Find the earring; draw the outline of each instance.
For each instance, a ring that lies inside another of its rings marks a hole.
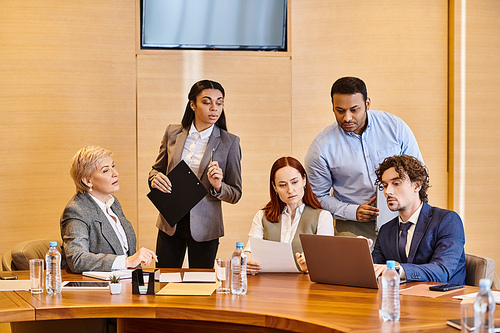
[[[89,191],[92,192],[92,185],[89,185]]]

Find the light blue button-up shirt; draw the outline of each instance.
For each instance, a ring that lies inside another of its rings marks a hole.
[[[405,154],[416,157],[423,162],[417,142],[410,128],[399,117],[382,111],[368,110],[367,115],[368,126],[361,135],[344,131],[336,122],[324,129],[313,141],[305,157],[305,166],[313,191],[318,198],[324,209],[330,211],[336,219],[351,220],[356,220],[356,211],[359,206],[372,198],[376,195],[375,183],[376,179],[375,170],[386,157]],[[329,194],[333,187],[333,195]]]

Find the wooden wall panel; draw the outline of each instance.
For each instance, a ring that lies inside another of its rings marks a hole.
[[[353,2],[309,0],[292,2],[292,120],[292,153],[302,161],[310,144],[316,135],[334,120],[330,98],[330,88],[335,80],[343,76],[358,76],[366,82],[373,109],[390,112],[402,118],[410,127],[416,136],[425,161],[430,171],[432,187],[429,192],[431,204],[443,207],[447,207],[447,0],[407,1],[403,2],[366,0]]]
[[[118,193],[128,217],[136,225],[136,152],[135,117],[135,4],[133,0],[99,1],[54,1],[50,2],[5,0],[0,2],[0,32],[2,43],[0,54],[0,202],[2,233],[0,244],[0,254],[11,248],[13,244],[27,239],[48,238],[59,238],[59,218],[64,207],[75,191],[69,173],[70,159],[79,148],[88,144],[100,145],[113,150],[120,175],[122,191]]]
[[[258,53],[236,52],[168,51],[162,53],[142,51],[138,57],[138,151],[139,227],[140,233],[139,242],[144,246],[155,248],[157,231],[156,225],[157,211],[145,195],[150,191],[147,184],[147,176],[158,153],[159,145],[167,125],[171,123],[180,124],[187,101],[187,95],[192,84],[201,79],[210,79],[220,82],[226,91],[225,108],[228,130],[241,138],[242,160],[243,195],[240,201],[235,205],[223,203],[225,235],[221,240],[218,256],[229,257],[234,249],[236,240],[246,242],[252,219],[258,209],[262,208],[268,200],[268,175],[271,165],[278,157],[290,154],[291,130],[291,70],[290,57],[285,54],[268,56]]]
[[[500,133],[500,120],[496,92],[500,86],[500,66],[497,55],[500,50],[500,23],[498,19],[500,12],[500,2],[492,0],[468,1],[464,12],[462,8],[462,1],[455,1],[455,110],[455,189],[454,193],[455,205],[464,218],[466,233],[466,252],[487,256],[496,261],[496,272],[500,275],[500,244],[499,240],[500,230],[496,209],[500,200],[500,179],[498,175],[498,158],[500,151],[498,144]],[[465,48],[462,54],[461,41],[465,41]],[[465,24],[465,35],[461,34],[463,24]],[[465,63],[462,68],[462,61],[465,54]]]

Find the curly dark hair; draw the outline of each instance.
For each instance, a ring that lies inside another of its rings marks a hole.
[[[424,202],[428,202],[428,196],[427,191],[430,186],[429,183],[429,175],[426,167],[415,157],[407,155],[395,155],[384,159],[375,172],[377,177],[375,185],[380,187],[382,184],[382,176],[384,172],[392,167],[394,167],[400,178],[403,179],[409,178],[412,183],[418,183],[421,187],[419,194],[420,200]]]

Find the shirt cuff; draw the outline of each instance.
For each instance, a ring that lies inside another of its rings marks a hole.
[[[406,282],[406,275],[403,267],[398,263],[397,264],[399,268],[400,280],[402,282]]]
[[[347,220],[357,221],[357,219],[356,212],[359,206],[360,205],[356,205],[350,204],[345,208],[345,217],[343,217]]]
[[[111,268],[113,270],[122,270],[127,269],[126,264],[126,260],[127,256],[125,255],[120,255],[116,257]]]

